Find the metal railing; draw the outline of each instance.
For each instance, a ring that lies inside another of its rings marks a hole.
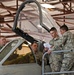
[[[45,70],[44,59],[46,54],[47,56],[48,52],[47,52],[43,54],[42,61],[42,75],[48,75],[52,74],[50,75],[55,74],[67,74],[74,73],[74,71],[66,71],[54,72],[45,72]],[[73,52],[73,50],[60,50],[58,51],[51,51],[54,53],[59,53],[64,52],[62,53],[69,52]]]

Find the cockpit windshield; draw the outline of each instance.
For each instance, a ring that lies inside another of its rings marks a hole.
[[[42,14],[40,12],[38,6],[35,3],[31,3],[30,4],[29,3],[25,5],[25,7],[21,10],[18,18],[17,25],[17,27],[24,31],[24,32],[26,32],[32,35],[32,36],[35,36],[34,34],[41,33],[41,34],[48,33],[46,29],[42,27],[43,26],[47,27],[48,30],[50,30],[50,28],[54,26],[55,27],[59,28],[59,26],[56,23],[53,18],[50,16],[49,11],[48,9],[44,8],[41,6],[41,12],[42,12]],[[36,37],[38,40],[39,36],[38,37]],[[42,24],[40,24],[42,20]],[[49,16],[48,15],[49,15]],[[37,36],[37,35],[36,35]],[[44,36],[44,35],[43,35]]]
[[[52,36],[49,36],[49,33],[48,33],[50,29],[50,28],[54,26],[55,28],[56,26],[59,31],[58,27],[59,29],[59,27],[54,20],[50,15],[48,11],[50,10],[47,9],[42,7],[40,4],[38,5],[34,3],[27,3],[26,5],[24,1],[23,5],[22,3],[18,10],[16,14],[14,23],[13,28],[13,30],[14,32],[22,37],[25,37],[23,36],[27,34],[24,34],[24,32],[29,34],[34,37],[36,38],[34,39],[39,39],[43,41],[43,40],[46,41]],[[34,40],[33,38],[32,40]],[[31,41],[30,39],[29,41]]]

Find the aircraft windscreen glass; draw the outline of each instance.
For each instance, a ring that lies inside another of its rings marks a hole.
[[[43,24],[49,28],[50,29],[52,27],[60,28],[59,27],[53,18],[53,16],[52,18],[49,12],[51,11],[49,9],[45,8],[42,7],[42,16],[43,16],[42,20]]]
[[[8,57],[6,57],[7,54],[10,53],[14,46],[15,47],[18,42],[18,39],[16,40],[11,41],[5,44],[4,46],[2,46],[2,48],[0,49],[0,63],[3,61],[3,58],[4,60]],[[6,57],[6,58],[5,57]],[[4,59],[5,58],[5,59]]]
[[[37,26],[39,23],[39,12],[36,4],[34,3],[30,3],[32,4],[26,4],[22,11],[21,11],[19,15],[18,21],[17,24],[18,22],[17,27],[19,28],[26,32],[34,31],[38,31],[38,27]]]
[[[23,39],[16,39],[18,40],[11,41],[5,46],[3,47],[1,52],[0,53],[0,64],[6,65],[19,64],[31,63],[35,63],[35,59],[33,54],[30,48],[26,43],[25,45],[25,40]]]
[[[46,29],[44,29],[40,24],[40,20],[41,22],[40,17],[41,19],[41,14],[38,13],[40,12],[38,6],[34,3],[29,3],[31,4],[26,4],[25,6],[21,11],[19,15],[17,23],[17,27],[24,31],[25,32],[29,33],[30,35],[35,36],[36,33],[40,33],[38,34],[42,33],[40,34],[48,33]],[[42,24],[44,24],[47,28],[48,26],[48,30],[49,29],[54,26],[58,28],[58,26],[51,16],[50,15],[48,11],[49,11],[49,10],[42,7],[41,6],[42,14]],[[38,39],[39,38],[39,34],[38,37],[35,38]],[[49,15],[49,16],[48,17],[48,15]],[[37,35],[36,34],[36,36],[37,36]]]

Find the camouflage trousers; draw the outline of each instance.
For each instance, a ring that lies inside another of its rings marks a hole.
[[[57,54],[52,54],[49,56],[49,60],[51,71],[54,72],[60,72],[61,67],[62,63],[62,56]],[[60,74],[55,74],[58,75]],[[53,75],[55,75],[54,73]]]
[[[59,61],[55,61],[51,63],[50,62],[50,67],[52,72],[59,72],[61,68],[61,62]],[[55,74],[58,75],[60,74]],[[55,75],[54,73],[53,75]]]
[[[71,56],[70,58],[69,54],[66,58],[65,56],[62,62],[61,72],[62,71],[69,71],[73,65],[74,61],[74,55],[73,57]],[[60,74],[63,75],[69,75],[67,74]]]

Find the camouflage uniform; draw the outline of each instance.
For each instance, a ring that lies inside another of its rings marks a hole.
[[[39,51],[35,53],[36,59],[38,64],[41,65],[42,63],[42,59],[43,53]]]
[[[49,56],[49,61],[52,72],[55,72],[60,71],[62,63],[62,59],[63,55],[62,53],[51,53]],[[58,37],[53,39],[49,42],[53,47],[52,46],[52,50],[56,50],[54,51],[58,50],[61,50],[62,48],[63,47],[59,46],[58,47],[59,41],[60,38]]]
[[[38,64],[41,65],[42,61],[42,57],[43,53],[38,51],[39,52],[34,53]],[[25,59],[29,62],[27,63],[34,63],[35,61],[34,57],[32,52],[31,52],[26,55],[27,57],[27,59]]]
[[[73,47],[74,43],[74,36],[71,32],[67,31],[63,34],[62,40],[61,40],[59,45],[63,45],[63,50],[74,50],[74,45]],[[68,52],[64,53],[64,57],[62,63],[61,71],[66,71],[70,70],[70,69],[72,66],[74,62],[74,51],[72,52]],[[60,74],[63,75],[67,75],[65,74]]]

